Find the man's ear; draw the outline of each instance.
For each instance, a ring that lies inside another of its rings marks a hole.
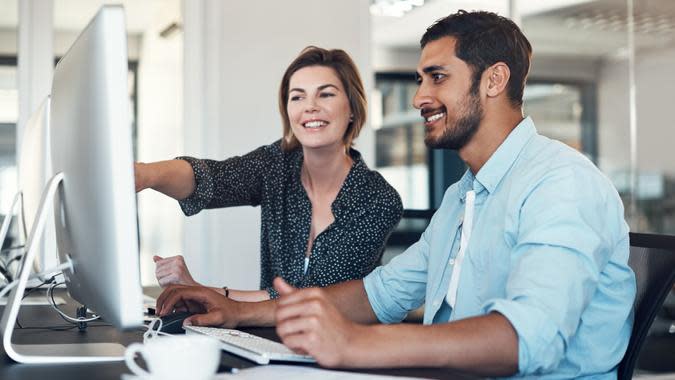
[[[497,62],[485,70],[484,77],[487,83],[486,94],[489,97],[497,97],[506,91],[510,77],[510,71],[508,66],[502,62]]]

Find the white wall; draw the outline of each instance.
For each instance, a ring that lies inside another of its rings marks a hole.
[[[136,45],[130,43],[129,49],[137,48],[139,57],[137,101],[138,105],[137,136],[138,160],[144,162],[156,161],[170,159],[183,153],[183,88],[183,44],[182,33],[178,31],[164,38],[159,36],[159,32],[169,24],[180,21],[180,1],[167,1],[164,7],[154,15],[151,24],[138,39],[134,39]],[[183,215],[176,201],[157,192],[147,190],[138,194],[139,224],[141,235],[141,280],[144,285],[156,285],[152,255],[171,256],[182,253]]]
[[[341,48],[352,54],[369,89],[372,84],[369,53],[369,25],[368,2],[359,0],[324,1],[308,0],[276,1],[251,0],[235,2],[212,0],[184,1],[185,43],[185,149],[187,154],[218,159],[247,152],[261,145],[273,142],[281,137],[281,125],[277,108],[277,91],[283,71],[303,47],[312,44],[328,48]],[[204,211],[186,221],[184,240],[186,258],[198,280],[208,284],[253,289],[259,287],[259,209],[239,208]],[[356,144],[369,163],[373,163],[374,151],[373,132],[367,127]]]
[[[675,47],[656,51],[638,51],[636,59],[637,123],[638,131],[637,143],[638,151],[638,168],[642,170],[659,171],[668,176],[675,176],[675,162],[672,158],[672,144],[675,139],[675,120],[672,116],[673,102],[673,91],[675,91],[675,76],[672,72],[672,67],[675,60]],[[629,169],[630,157],[628,66],[624,61],[607,61],[602,66],[599,77],[598,97],[599,135],[599,156],[601,168],[608,172]]]

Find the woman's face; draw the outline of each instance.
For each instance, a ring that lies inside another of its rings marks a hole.
[[[297,71],[290,77],[287,110],[292,130],[297,139],[304,148],[323,148],[338,147],[342,148],[344,136],[350,121],[350,107],[347,95],[338,76],[332,68],[321,66],[308,66]]]

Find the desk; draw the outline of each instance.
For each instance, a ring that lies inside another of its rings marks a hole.
[[[13,341],[19,343],[29,343],[38,341],[51,344],[60,343],[70,343],[117,342],[126,345],[142,341],[142,330],[126,332],[119,332],[113,327],[97,322],[91,323],[86,332],[79,333],[76,328],[64,331],[57,331],[44,328],[46,326],[54,326],[71,327],[48,306],[22,306],[18,320],[24,328],[15,330]],[[47,379],[51,380],[68,379],[102,379],[119,380],[122,373],[130,373],[124,362],[75,364],[59,365],[31,365],[14,363],[0,348],[0,379],[6,380],[31,379]],[[359,370],[355,372],[400,376],[422,377],[436,379],[474,379],[476,378],[450,370],[426,368]],[[224,352],[220,361],[224,365],[242,368],[252,367],[257,364]],[[274,328],[247,328],[242,330],[271,339],[279,341]],[[70,299],[65,293],[60,294],[69,303],[61,308],[70,315],[75,315],[75,307]]]

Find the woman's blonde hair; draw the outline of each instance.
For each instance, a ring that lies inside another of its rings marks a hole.
[[[282,79],[279,92],[279,109],[283,124],[282,150],[287,151],[294,149],[300,145],[292,130],[287,109],[289,94],[290,79],[294,73],[303,68],[313,66],[322,66],[332,68],[340,79],[345,90],[349,103],[352,117],[344,136],[343,141],[346,149],[350,148],[358,135],[366,120],[367,114],[367,102],[363,85],[357,68],[350,56],[344,51],[340,49],[333,49],[329,50],[313,46],[309,46],[302,50],[298,57],[289,65]]]

